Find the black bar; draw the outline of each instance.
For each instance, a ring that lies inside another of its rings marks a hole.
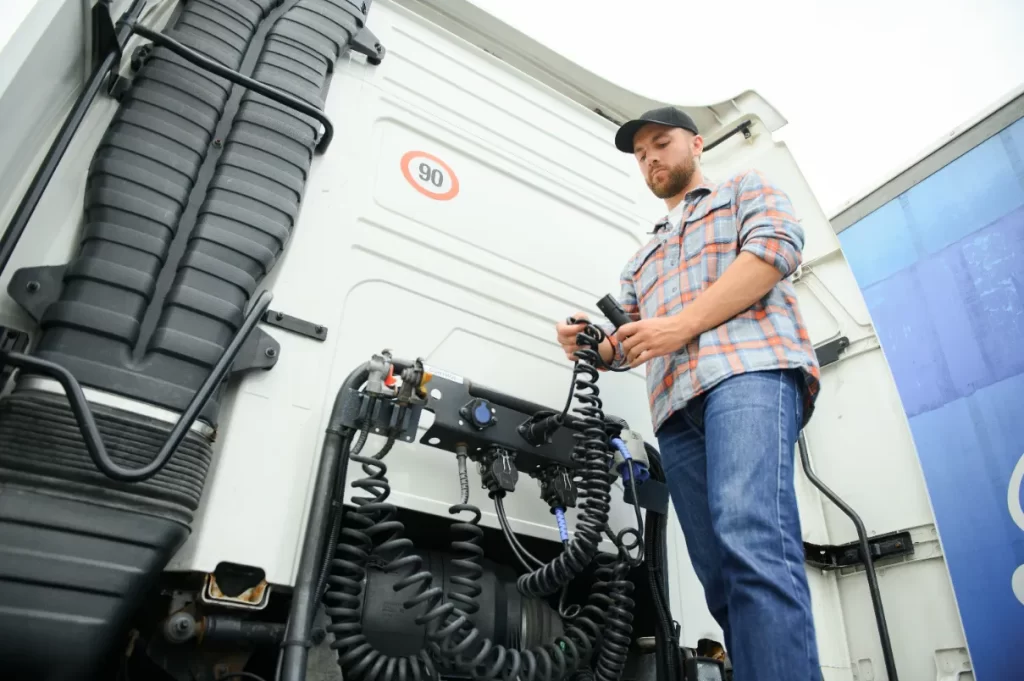
[[[708,152],[735,135],[742,132],[745,136],[749,136],[749,130],[752,125],[752,120],[746,120],[732,129],[724,135],[713,142],[707,145],[703,148],[703,152]]]
[[[208,376],[168,435],[168,439],[154,459],[142,467],[131,469],[120,466],[109,457],[81,386],[75,377],[65,368],[56,363],[20,353],[0,353],[0,363],[42,374],[57,380],[63,387],[90,455],[97,468],[111,479],[127,482],[139,482],[149,479],[164,467],[183,440],[204,406],[223,381],[241,348],[270,304],[273,295],[268,291],[263,291],[259,296],[243,321],[241,326]]]
[[[325,128],[316,145],[317,152],[322,153],[326,151],[333,137],[333,126],[324,112],[317,108],[289,94],[232,70],[173,39],[164,34],[136,23],[131,26],[134,33],[149,40],[155,44],[166,48],[195,65],[229,81],[266,97],[274,101],[315,119]]]
[[[464,378],[469,394],[473,397],[478,397],[500,406],[520,412],[528,416],[543,413],[560,414],[562,410],[555,410],[550,407],[542,405],[474,383]],[[566,414],[562,425],[567,428],[580,430],[585,425],[582,419],[572,414]],[[629,429],[629,425],[623,418],[612,415],[605,414],[605,420],[617,425],[623,429]]]
[[[269,325],[293,332],[300,335],[320,341],[326,340],[327,334],[327,330],[326,326],[307,321],[287,314],[283,312],[271,310],[267,310],[263,317],[262,321]]]
[[[888,681],[899,681],[895,663],[892,646],[885,615],[869,540],[863,521],[853,508],[839,497],[818,478],[812,469],[805,437],[801,431],[798,441],[798,447],[803,468],[808,478],[821,492],[847,515],[855,525],[866,573],[888,678]]]
[[[121,53],[121,49],[131,35],[128,23],[136,19],[145,4],[145,0],[135,0],[118,23],[116,33],[119,46],[109,51],[95,66],[83,91],[79,96],[55,138],[0,240],[0,273],[5,269],[46,188],[96,96],[105,84],[107,75],[115,65]]]
[[[834,570],[863,564],[863,550],[859,541],[838,545],[817,545],[804,542],[806,563],[825,570]],[[909,531],[899,531],[872,537],[869,541],[872,559],[912,555],[914,551],[912,536]]]

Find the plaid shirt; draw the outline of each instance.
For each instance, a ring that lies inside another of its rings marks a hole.
[[[620,302],[633,320],[676,314],[714,283],[741,252],[748,252],[774,266],[786,279],[798,268],[805,237],[787,196],[758,172],[745,172],[720,185],[706,183],[687,193],[679,227],[662,220],[654,229],[654,237],[629,260],[622,272]],[[677,410],[730,376],[749,371],[777,369],[800,369],[805,380],[804,423],[810,417],[819,388],[820,372],[816,355],[803,322],[792,283],[784,278],[761,301],[722,325],[701,334],[676,353],[646,362],[648,392],[655,432]],[[622,347],[613,337],[614,366],[622,366],[625,359]]]

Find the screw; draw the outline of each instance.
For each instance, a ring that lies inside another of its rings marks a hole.
[[[284,318],[284,313],[282,312],[277,312],[276,315],[276,319],[280,321],[281,320]]]
[[[323,332],[323,327],[319,325],[318,324],[315,328],[315,333],[320,334],[324,333]]]
[[[265,353],[266,357],[270,358],[274,358],[277,354],[277,353],[276,349],[272,348],[266,348]]]
[[[40,283],[37,281],[31,281],[27,283],[26,288],[27,292],[31,293],[35,293],[39,291],[41,287]]]

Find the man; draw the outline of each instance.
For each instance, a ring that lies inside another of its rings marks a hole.
[[[654,228],[653,238],[628,261],[621,275],[620,302],[633,320],[600,345],[601,356],[613,367],[646,365],[650,407],[670,492],[696,574],[704,587],[708,608],[723,630],[737,681],[819,681],[820,672],[794,485],[794,447],[800,430],[810,416],[818,389],[819,369],[789,278],[800,262],[804,237],[787,196],[757,172],[745,172],[717,185],[704,179],[699,162],[704,143],[691,117],[672,107],[651,111],[619,128],[615,142],[620,151],[633,154],[651,191],[665,202],[670,214]],[[557,338],[571,360],[582,325],[558,324]]]

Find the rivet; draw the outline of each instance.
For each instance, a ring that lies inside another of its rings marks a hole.
[[[273,358],[276,356],[277,352],[274,348],[267,348],[265,351],[265,355],[269,358]]]

